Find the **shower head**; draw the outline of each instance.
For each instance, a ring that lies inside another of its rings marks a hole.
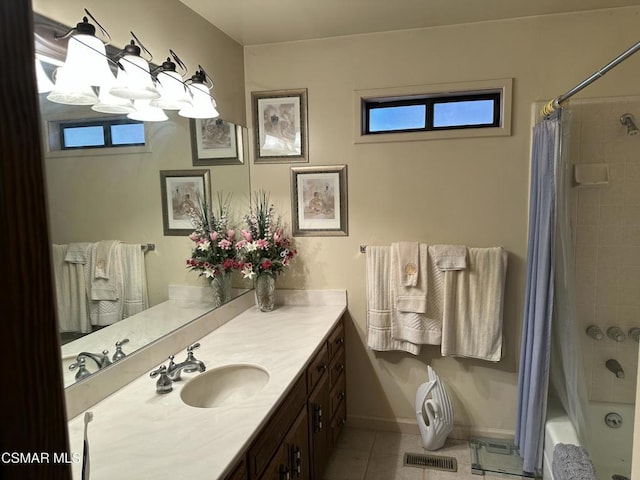
[[[636,125],[635,120],[633,115],[629,113],[624,113],[620,118],[621,124],[627,127],[627,135],[632,136],[637,135],[640,131]]]

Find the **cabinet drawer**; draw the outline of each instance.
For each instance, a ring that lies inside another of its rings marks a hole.
[[[341,348],[333,359],[331,360],[329,370],[329,380],[331,386],[335,385],[339,381],[340,377],[344,376],[345,370],[345,349]]]
[[[316,385],[328,370],[328,347],[325,343],[311,362],[307,370],[307,388],[309,393],[311,393]]]
[[[333,419],[341,403],[343,403],[346,396],[346,380],[343,375],[338,382],[331,388],[330,393],[329,404],[330,418]]]
[[[329,358],[333,358],[341,348],[343,348],[345,342],[344,325],[343,321],[341,319],[340,322],[335,328],[328,338]]]
[[[276,411],[258,436],[258,437],[249,449],[248,458],[250,478],[254,479],[259,478],[262,473],[271,460],[276,450],[281,443],[295,419],[298,412],[305,406],[307,398],[305,380],[305,376],[301,375],[295,384],[293,388],[287,395],[284,401],[278,406]]]
[[[336,443],[343,428],[346,422],[346,401],[343,401],[338,407],[338,409],[334,417],[332,418],[330,431],[331,443],[332,447]]]

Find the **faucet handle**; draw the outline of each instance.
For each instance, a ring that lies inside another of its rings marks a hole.
[[[192,351],[200,347],[200,343],[198,342],[186,348],[188,353],[192,353]]]
[[[628,336],[637,342],[640,342],[640,327],[633,327],[628,330]]]
[[[91,375],[91,374],[86,368],[85,360],[84,356],[78,356],[75,362],[69,365],[68,369],[72,371],[77,368],[78,370],[75,376],[75,380],[80,380],[87,377]]]
[[[169,393],[173,389],[172,385],[172,381],[169,377],[167,373],[167,368],[165,365],[161,365],[159,368],[149,373],[151,378],[159,377],[156,383],[156,393],[161,394]]]
[[[115,344],[116,350],[112,358],[112,361],[115,362],[125,357],[127,355],[123,352],[122,347],[122,345],[129,342],[129,341],[128,337],[124,339],[116,342]]]

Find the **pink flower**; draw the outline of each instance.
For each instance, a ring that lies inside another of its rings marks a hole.
[[[230,259],[226,259],[223,263],[222,266],[224,270],[228,270],[232,269],[236,266],[236,262],[234,260]]]
[[[247,242],[246,240],[241,240],[236,243],[236,249],[241,249],[246,246]]]
[[[199,235],[194,231],[189,235],[189,239],[195,242],[199,239]]]
[[[218,232],[214,231],[210,233],[210,237],[212,241],[216,241],[218,237]]]
[[[271,261],[267,259],[262,262],[261,265],[260,265],[263,270],[267,270],[272,267],[272,263]]]
[[[274,233],[273,238],[276,243],[282,238],[283,233],[283,229],[281,228],[280,228]]]
[[[235,236],[235,230],[231,229],[227,231],[227,236],[230,241],[233,241]]]
[[[223,239],[218,242],[218,247],[219,247],[224,250],[228,250],[231,248],[232,244],[232,242],[226,239]]]
[[[248,242],[252,242],[253,240],[251,233],[247,230],[244,229],[240,231],[244,239]]]
[[[260,249],[266,249],[269,247],[269,243],[267,240],[263,239],[257,239],[255,243],[256,247]]]

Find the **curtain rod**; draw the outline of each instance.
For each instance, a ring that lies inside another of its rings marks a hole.
[[[635,53],[640,49],[640,40],[632,46],[606,65],[586,79],[565,93],[547,103],[542,109],[540,113],[541,117],[546,117],[555,111],[559,107],[561,103],[565,101],[601,77],[610,70],[622,62]]]

